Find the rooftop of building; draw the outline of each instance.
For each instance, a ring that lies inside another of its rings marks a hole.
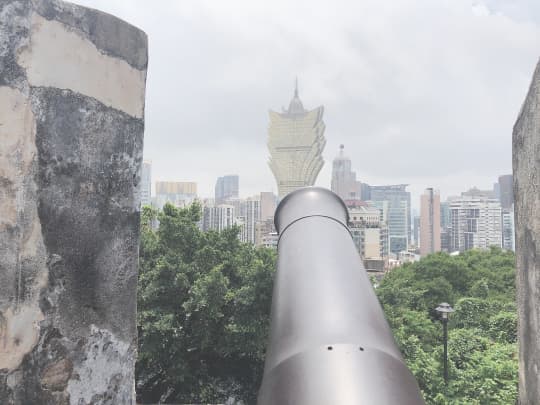
[[[340,143],[338,155],[334,158],[334,162],[339,161],[343,161],[350,160],[348,156],[345,155],[344,150],[344,145]]]
[[[346,199],[348,200],[344,200],[345,205],[349,208],[364,207],[368,207],[369,205],[368,203],[362,200],[354,199]]]
[[[303,116],[311,111],[304,108],[303,104],[299,96],[298,81],[297,79],[295,83],[294,93],[292,98],[287,109],[282,106],[282,113],[276,113],[283,117],[290,118],[294,118],[299,116]],[[314,110],[319,110],[319,118],[323,117],[322,116],[322,105]]]
[[[303,106],[302,102],[299,97],[298,86],[298,80],[296,80],[295,84],[294,95],[290,102],[289,107],[287,111],[287,113],[292,115],[305,113],[306,111]]]
[[[378,185],[370,186],[371,190],[374,191],[387,191],[385,190],[392,191],[406,191],[406,188],[410,185],[408,184],[398,184],[394,185]]]

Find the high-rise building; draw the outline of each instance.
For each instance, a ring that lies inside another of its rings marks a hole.
[[[360,199],[364,201],[372,200],[371,199],[371,187],[369,184],[360,182]]]
[[[375,201],[369,200],[371,201],[366,201],[365,204],[370,207],[373,207],[379,210],[379,219],[381,223],[389,224],[388,223],[388,222],[389,201]]]
[[[411,206],[410,193],[406,189],[408,185],[402,184],[400,185],[376,186],[370,186],[371,198],[371,204],[378,207],[380,210],[384,206],[384,202],[387,202],[387,217],[386,221],[388,226],[389,242],[389,251],[395,254],[408,249],[409,242],[411,238]]]
[[[183,182],[161,181],[156,181],[156,194],[178,194],[197,195],[197,183],[193,182]]]
[[[141,206],[151,205],[151,161],[144,161],[142,166],[141,181]]]
[[[501,200],[500,199],[500,184],[498,182],[493,184],[493,198]]]
[[[446,202],[440,202],[440,222],[441,230],[449,228],[451,224],[450,211],[450,204],[447,200]]]
[[[215,187],[215,198],[216,204],[221,204],[231,199],[237,199],[239,196],[239,175],[226,175],[217,179]]]
[[[258,197],[254,197],[241,201],[240,212],[238,216],[241,220],[244,225],[243,230],[241,237],[241,240],[245,242],[256,243],[256,228],[257,224],[260,220],[260,201]]]
[[[273,218],[268,218],[266,219],[262,219],[256,223],[256,239],[255,244],[258,246],[265,246],[272,242],[277,232],[276,231],[274,223]]]
[[[473,198],[482,199],[496,199],[495,191],[493,190],[481,190],[476,187],[474,187],[466,191],[461,193],[461,197]]]
[[[235,214],[237,217],[240,216],[243,209],[244,200],[240,198],[230,198],[226,200],[225,204],[227,205],[231,205],[233,206],[235,210]]]
[[[193,202],[197,195],[197,183],[193,182],[174,182],[158,181],[156,184],[156,205],[161,209],[167,202],[178,207],[185,207]]]
[[[417,248],[420,244],[420,216],[418,215],[414,215],[413,218],[413,234],[414,244],[415,244]]]
[[[361,199],[361,184],[356,179],[356,173],[351,170],[351,161],[344,153],[344,145],[340,145],[340,150],[338,154],[334,159],[332,169],[331,190],[339,196],[345,201],[350,200]]]
[[[438,191],[434,191],[433,188],[427,188],[421,197],[420,206],[420,251],[421,257],[441,250],[440,203],[440,196]]]
[[[375,207],[357,205],[348,207],[349,213],[349,228],[358,251],[363,260],[372,259],[385,260],[388,256],[388,232],[386,224],[380,222],[380,211]]]
[[[224,229],[232,227],[235,223],[235,216],[234,207],[230,205],[224,205],[210,206],[205,206],[203,209],[202,230],[206,232],[210,230],[223,231]]]
[[[450,252],[451,250],[451,242],[450,237],[451,239],[451,233],[450,228],[444,228],[446,229],[441,229],[441,251],[446,252]]]
[[[272,249],[277,250],[278,240],[279,242],[279,236],[277,232],[272,232],[268,234],[267,234],[262,237],[262,240],[260,246],[261,246]]]
[[[275,212],[277,205],[277,199],[274,193],[270,192],[260,192],[260,202],[261,220],[264,221],[268,219],[272,219],[273,220]]]
[[[515,251],[515,241],[514,218],[514,212],[513,206],[509,209],[502,208],[502,248],[508,250]]]
[[[500,203],[498,200],[491,198],[477,198],[465,196],[457,199],[453,199],[450,203],[450,214],[451,220],[450,237],[451,251],[463,251],[476,248],[481,249],[486,249],[491,246],[502,247],[502,213]]]
[[[268,133],[268,147],[270,155],[269,164],[277,183],[279,199],[299,188],[313,185],[324,163],[322,154],[326,141],[324,135],[325,125],[322,119],[324,110],[322,106],[309,111],[304,108],[298,94],[298,86],[296,85],[294,95],[287,110],[280,113],[272,111],[269,112],[270,122]]]
[[[511,210],[514,202],[513,189],[513,174],[508,174],[510,175],[505,175],[499,176],[498,181],[498,187],[499,195],[498,195],[502,208],[507,210]]]
[[[447,200],[446,202],[440,202],[440,212],[441,242],[441,251],[446,252],[451,252],[450,233],[451,224],[450,211],[450,204]]]

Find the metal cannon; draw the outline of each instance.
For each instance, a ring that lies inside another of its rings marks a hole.
[[[280,202],[275,215],[275,224],[279,234],[277,270],[273,293],[270,339],[268,344],[263,378],[258,397],[258,405],[411,405],[424,404],[417,382],[404,362],[355,246],[348,228],[348,211],[342,200],[328,189],[310,187],[291,192]]]

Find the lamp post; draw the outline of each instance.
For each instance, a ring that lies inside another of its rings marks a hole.
[[[435,310],[440,314],[442,325],[443,323],[443,331],[444,353],[443,363],[444,365],[444,381],[447,386],[448,383],[448,360],[447,343],[448,339],[447,326],[450,313],[454,312],[454,309],[447,303],[441,303]]]

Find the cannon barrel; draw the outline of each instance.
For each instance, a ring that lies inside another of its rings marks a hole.
[[[258,405],[391,405],[424,404],[417,382],[404,362],[355,246],[348,228],[348,211],[342,200],[335,194],[325,188],[309,187],[293,191],[280,202],[275,215],[275,225],[279,233],[277,270],[273,293],[270,338],[268,345],[263,378],[258,397]]]

